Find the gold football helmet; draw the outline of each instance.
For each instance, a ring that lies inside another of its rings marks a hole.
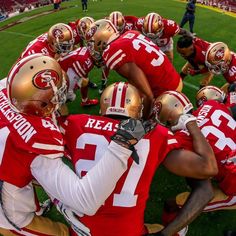
[[[180,115],[188,113],[193,109],[193,106],[189,99],[182,93],[175,91],[166,91],[156,98],[153,109],[155,116],[156,114],[156,119],[160,121],[161,124],[167,127],[170,127],[177,124]]]
[[[48,40],[49,44],[54,51],[59,54],[63,53],[67,53],[73,50],[74,45],[74,41],[73,34],[71,27],[68,25],[63,23],[59,23],[54,25],[49,29],[48,34]]]
[[[66,100],[66,80],[64,76],[63,72],[60,66],[56,60],[48,56],[41,54],[35,54],[24,58],[19,61],[13,66],[8,75],[7,86],[8,96],[11,103],[13,107],[16,111],[21,112],[27,114],[41,116],[43,117],[48,116],[60,107]]]
[[[115,11],[111,13],[110,14],[108,19],[113,23],[117,30],[121,33],[124,31],[125,25],[125,19],[122,13],[118,11]]]
[[[144,19],[142,30],[143,34],[151,39],[155,39],[161,36],[164,28],[164,24],[163,23],[162,18],[159,14],[155,13],[149,13]]]
[[[94,23],[94,19],[91,17],[84,17],[79,20],[78,21],[77,28],[80,36],[83,40],[85,39],[85,35],[86,33],[89,29],[91,24]]]
[[[134,118],[141,118],[142,116],[142,100],[137,89],[133,86],[132,85],[127,83],[128,82],[119,82],[109,85],[103,92],[100,100],[101,114],[102,115],[112,115],[129,117]]]
[[[211,100],[215,100],[221,102],[223,102],[225,98],[225,93],[220,89],[214,86],[205,86],[197,92],[196,97],[196,103],[197,107],[201,106],[205,101]]]
[[[101,60],[103,51],[106,49],[109,44],[110,43],[118,37],[119,37],[119,34],[117,30],[110,20],[102,19],[97,21],[95,21],[92,25],[91,23],[90,29],[86,32],[86,36],[87,46],[89,50],[91,55],[94,59],[95,61],[99,61]]]
[[[225,43],[221,42],[217,42],[212,44],[211,45],[208,49],[205,56],[205,63],[209,70],[210,71],[215,74],[223,74],[227,72],[229,68],[229,65],[231,61],[232,57],[232,55],[228,47]]]

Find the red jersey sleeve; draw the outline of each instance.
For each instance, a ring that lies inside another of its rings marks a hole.
[[[172,37],[179,33],[180,29],[179,25],[174,21],[172,20],[167,19],[163,19],[164,27],[163,37]]]

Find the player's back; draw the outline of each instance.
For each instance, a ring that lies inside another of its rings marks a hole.
[[[226,155],[233,150],[236,150],[236,122],[233,118],[228,108],[225,104],[215,101],[211,100],[206,102],[198,109],[194,113],[197,117],[197,121],[200,128],[202,132],[209,142],[212,147],[215,154],[217,158],[217,161],[221,161],[225,159]]]
[[[81,47],[71,52],[64,56],[61,56],[58,61],[60,65],[65,72],[69,73],[68,71],[69,69],[73,69],[76,74],[81,78],[83,77],[87,77],[89,72],[91,71],[94,65],[92,59],[88,50],[86,47]]]
[[[135,63],[138,67],[142,69],[147,78],[155,97],[159,95],[164,91],[169,90],[175,90],[178,86],[181,78],[165,54],[149,39],[137,31],[128,31],[111,43],[107,50],[104,51],[103,57],[105,61],[108,68],[116,70],[117,69],[126,63]]]
[[[54,57],[56,53],[50,48],[48,43],[47,40],[47,33],[45,33],[39,36],[35,39],[29,43],[22,53],[21,56],[21,58],[25,57],[32,54],[41,53],[45,55],[50,56],[54,58]]]
[[[219,169],[223,165],[222,161],[226,160],[227,156],[233,151],[231,150],[236,150],[236,121],[232,117],[226,105],[217,101],[210,100],[206,102],[193,113],[197,118],[197,122],[199,127],[211,146],[213,150],[216,157]],[[178,132],[175,137],[183,144],[183,146],[187,148],[192,150],[192,142],[190,136],[186,137],[186,133]],[[183,140],[181,136],[185,138]]]
[[[119,180],[114,191],[94,216],[85,216],[79,219],[90,229],[92,235],[101,236],[114,236],[118,235],[133,236],[139,236],[145,233],[144,224],[144,212],[151,182],[154,174],[157,168],[171,149],[175,148],[178,144],[174,141],[173,136],[167,129],[161,126],[157,126],[155,130],[145,136],[135,147],[140,158],[139,165],[129,159],[128,169]],[[68,118],[68,124],[65,137],[68,142],[68,147],[70,151],[77,175],[83,175],[99,161],[108,145],[111,137],[117,129],[119,121],[110,118],[97,116],[85,115],[73,115]]]

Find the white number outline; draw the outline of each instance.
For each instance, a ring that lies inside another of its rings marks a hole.
[[[126,207],[132,207],[136,206],[138,196],[134,194],[141,176],[144,170],[147,160],[150,149],[150,141],[147,139],[141,139],[135,147],[140,158],[140,162],[138,166],[134,161],[131,165],[120,193],[115,193],[113,199],[113,206]],[[82,171],[87,171],[96,165],[103,155],[109,144],[108,140],[104,136],[99,134],[84,133],[78,137],[76,143],[76,149],[84,149],[86,144],[91,144],[96,146],[96,148],[94,160],[86,160],[86,157],[79,157],[84,159],[78,159],[75,165],[76,174],[80,176]]]
[[[215,135],[214,136],[219,139],[218,140],[214,145],[216,147],[220,150],[223,150],[227,145],[231,150],[235,150],[236,149],[236,145],[234,141],[230,138],[227,138],[223,132],[216,127],[219,127],[220,126],[222,122],[221,118],[223,117],[228,120],[227,126],[233,130],[235,130],[236,126],[236,123],[230,115],[221,110],[215,110],[212,114],[210,118],[213,125],[208,125],[201,128],[201,130],[206,139],[209,134]]]
[[[147,52],[151,54],[153,51],[157,56],[159,58],[156,58],[152,59],[151,64],[152,66],[156,67],[162,65],[162,64],[164,61],[164,55],[165,55],[162,51],[157,49],[158,48],[152,47],[155,46],[155,43],[146,39],[145,36],[140,34],[137,38],[132,41],[134,49],[138,51],[141,47],[141,45],[144,45]]]
[[[1,165],[3,157],[5,151],[5,147],[6,145],[7,139],[10,133],[10,129],[9,131],[8,127],[4,127],[0,129],[0,134],[1,138],[0,143],[0,165]]]

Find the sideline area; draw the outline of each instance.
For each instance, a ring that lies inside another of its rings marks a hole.
[[[222,14],[230,16],[236,18],[236,13],[227,11],[225,11],[222,9],[216,8],[218,7],[209,6],[198,3],[196,3],[196,6],[208,9]],[[174,1],[180,2],[186,4],[186,1],[182,0],[176,0]]]

